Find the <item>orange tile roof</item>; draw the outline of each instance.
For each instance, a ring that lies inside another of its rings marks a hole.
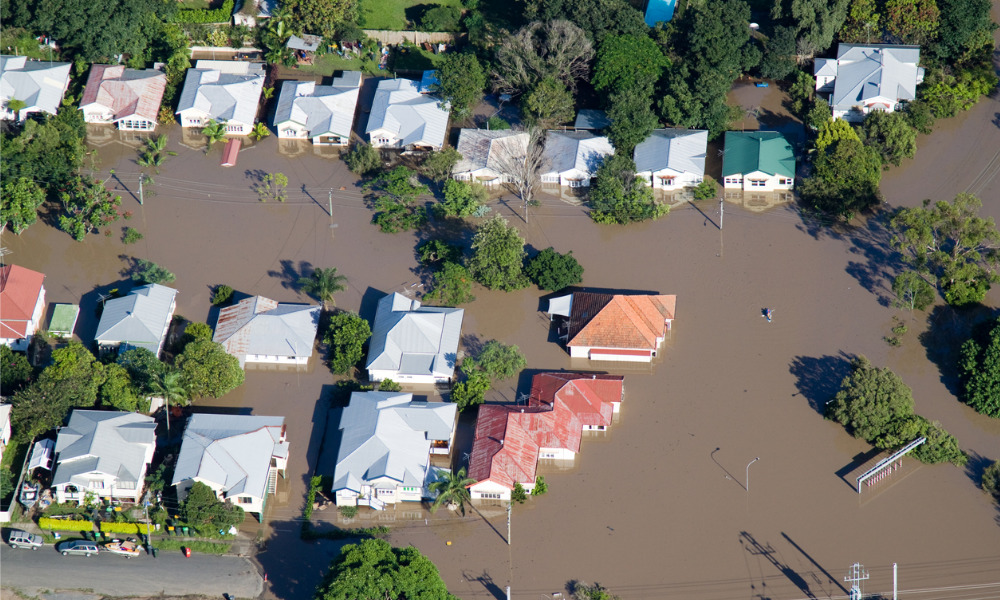
[[[665,337],[667,327],[666,323],[674,319],[676,300],[676,295],[615,295],[584,293],[573,293],[567,346],[636,349],[657,349],[657,338]]]
[[[31,320],[35,306],[42,291],[44,274],[15,265],[0,266],[0,338],[22,338],[26,336],[28,324]]]

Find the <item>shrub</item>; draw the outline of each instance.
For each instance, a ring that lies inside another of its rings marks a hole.
[[[711,176],[706,175],[701,183],[700,183],[693,189],[693,193],[695,200],[702,200],[713,199],[718,196],[718,184]]]
[[[507,121],[502,118],[495,115],[490,117],[487,121],[487,129],[492,130],[507,130],[511,129],[511,125]]]
[[[40,529],[56,531],[93,531],[93,522],[86,520],[74,520],[56,519],[45,517],[41,517],[38,521],[38,525]]]
[[[134,228],[130,227],[126,227],[123,233],[122,242],[127,245],[135,243],[143,239],[144,235]]]
[[[524,503],[527,499],[527,493],[521,482],[516,482],[511,493],[511,501],[519,504]]]
[[[387,378],[378,383],[378,391],[383,392],[399,392],[402,390],[402,386],[398,383],[390,379]]]
[[[565,254],[560,254],[550,247],[543,250],[529,261],[525,268],[525,272],[528,276],[541,290],[552,291],[557,291],[582,282],[582,275],[584,270],[573,256],[571,251]]]
[[[358,175],[367,175],[377,170],[382,166],[381,157],[378,150],[363,142],[359,142],[354,145],[344,158],[349,170]]]
[[[457,31],[461,16],[461,12],[455,7],[438,6],[427,11],[423,16],[421,20],[421,29],[425,31]]]
[[[358,511],[358,506],[342,506],[338,508],[338,510],[341,516],[346,519],[352,519],[357,515]]]
[[[548,491],[547,484],[545,481],[544,476],[538,475],[536,479],[535,485],[532,491],[532,496],[538,496],[543,495]]]
[[[148,284],[164,284],[173,283],[176,278],[174,274],[163,267],[151,261],[143,259],[138,259],[134,271],[131,275],[132,280],[143,285]]]
[[[1000,460],[993,463],[985,469],[982,477],[981,486],[984,491],[992,496],[996,500],[1000,503]]]
[[[105,533],[115,533],[133,535],[139,534],[145,532],[145,525],[141,526],[136,523],[122,523],[102,521],[100,524],[100,530]]]
[[[181,9],[177,10],[172,21],[178,23],[227,23],[231,18],[234,6],[234,0],[225,0],[220,8],[212,10],[210,9]]]
[[[232,298],[234,291],[229,285],[221,284],[216,286],[212,299],[212,304],[215,306],[220,306],[229,304]]]

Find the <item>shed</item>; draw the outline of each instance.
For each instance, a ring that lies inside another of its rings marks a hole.
[[[237,138],[228,140],[224,149],[221,164],[224,167],[232,167],[236,165],[239,151],[241,147],[241,141]]]
[[[48,331],[52,334],[63,337],[72,337],[80,310],[79,305],[71,304],[55,304]]]

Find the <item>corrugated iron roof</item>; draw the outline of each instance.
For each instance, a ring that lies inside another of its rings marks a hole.
[[[450,112],[441,106],[441,101],[435,97],[420,93],[418,84],[411,80],[401,78],[381,80],[376,90],[366,130],[366,135],[381,129],[390,132],[405,146],[416,144],[424,144],[439,148],[444,144]]]
[[[55,450],[57,458],[53,481],[53,485],[69,483],[74,476],[94,471],[115,476],[119,481],[137,483],[144,466],[146,453],[155,443],[155,421],[150,417],[134,413],[112,411],[78,410],[72,411],[67,426],[60,429],[57,437]]]
[[[431,375],[448,378],[454,374],[464,309],[421,306],[420,302],[395,293],[382,298],[378,304],[366,368],[378,370],[393,370],[412,375]]]
[[[123,66],[99,65],[94,64],[91,69],[80,105],[81,109],[91,104],[98,104],[109,109],[113,114],[113,119],[117,120],[135,115],[151,121],[156,121],[162,98],[167,82],[166,76],[163,72],[151,69],[139,70],[127,68]]]
[[[791,145],[781,133],[774,131],[754,131],[746,132],[726,131],[725,136],[725,147],[723,161],[722,176],[752,173],[758,171],[772,175],[795,176],[795,156]]]
[[[213,341],[222,344],[228,353],[243,361],[247,355],[302,357],[311,357],[319,323],[320,306],[315,305],[283,304],[261,296],[255,296],[243,300],[236,304],[220,310]]]
[[[13,98],[24,101],[27,109],[35,109],[52,114],[56,114],[60,106],[70,78],[71,63],[29,60],[24,56],[0,56],[0,106],[5,108],[8,101]]]
[[[634,148],[634,157],[637,173],[653,173],[667,169],[680,173],[688,173],[700,176],[704,174],[708,136],[708,132],[703,130],[669,129],[657,129],[652,132],[649,137]]]
[[[177,290],[157,284],[149,284],[132,290],[127,296],[108,300],[105,304],[94,339],[99,343],[122,343],[137,347],[142,347],[156,353],[172,316],[172,309]]]
[[[598,136],[588,131],[548,131],[543,154],[546,163],[541,172],[561,174],[574,170],[580,171],[592,177],[606,157],[614,154],[614,149],[607,137]]]
[[[839,44],[838,49],[836,78],[830,104],[836,108],[846,108],[860,104],[869,99],[881,96],[897,100],[911,100],[915,98],[916,88],[923,78],[923,71],[919,66],[920,46],[879,44],[869,45]]]
[[[310,138],[325,135],[350,136],[359,95],[359,86],[318,86],[314,81],[285,81],[282,86],[274,119],[275,128],[280,128],[283,123],[292,122],[306,128]]]
[[[32,318],[34,309],[43,290],[44,274],[15,265],[6,265],[0,268],[0,338],[8,338],[19,339],[25,337],[27,333],[27,328]]]

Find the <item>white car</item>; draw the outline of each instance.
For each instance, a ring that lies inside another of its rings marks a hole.
[[[14,549],[21,548],[28,548],[35,550],[43,545],[43,539],[40,535],[33,534],[20,530],[10,530],[8,541],[9,545]]]

